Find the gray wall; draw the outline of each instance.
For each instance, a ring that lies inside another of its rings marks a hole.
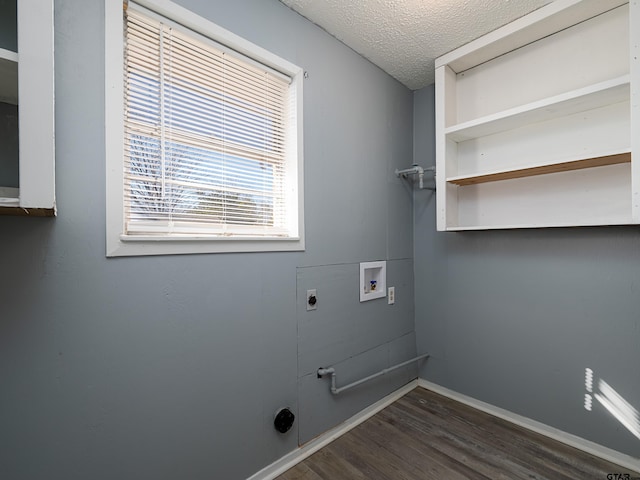
[[[421,377],[462,393],[633,456],[638,457],[640,442],[595,400],[592,413],[584,409],[585,367],[594,370],[594,380],[603,379],[634,407],[640,410],[640,267],[640,232],[637,227],[572,228],[454,233],[435,232],[435,199],[430,192],[416,192],[414,236],[415,254],[416,324],[418,349],[428,351],[433,355],[419,373]],[[416,160],[425,165],[434,164],[434,90],[432,85],[414,93],[414,153]]]
[[[0,102],[0,187],[18,187],[19,180],[18,155],[18,119],[16,106]],[[0,0],[0,48],[17,52],[17,5],[16,0]]]
[[[12,51],[17,51],[17,0],[0,0],[0,48],[6,49]]]
[[[0,217],[0,382],[0,478],[15,479],[243,479],[296,448],[298,444],[333,426],[415,377],[418,370],[403,370],[334,399],[329,393],[328,380],[315,378],[316,367],[337,365],[340,382],[347,382],[414,355],[413,246],[411,189],[393,175],[394,169],[412,164],[412,93],[321,30],[274,0],[183,0],[179,3],[306,69],[310,75],[304,85],[306,252],[149,257],[105,259],[105,206],[103,1],[55,0],[56,99],[56,189],[59,217],[52,219]],[[389,285],[396,285],[397,301],[393,307],[381,299],[362,304],[357,301],[358,262],[388,259]],[[294,430],[283,436],[272,428],[273,413],[281,406],[289,406],[299,415]],[[306,313],[304,293],[309,287],[318,289],[318,311]]]
[[[19,187],[19,164],[18,153],[19,149],[18,128],[18,109],[16,105],[0,102],[0,187]]]

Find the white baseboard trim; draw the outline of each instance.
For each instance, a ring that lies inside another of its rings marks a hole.
[[[247,480],[272,480],[322,448],[360,424],[397,400],[414,389],[418,386],[418,380],[413,380],[408,384],[393,392],[377,402],[359,412],[339,425],[315,438],[249,477]]]
[[[640,459],[635,458],[600,445],[590,441],[539,422],[459,393],[423,379],[417,379],[418,386],[434,392],[484,412],[555,440],[633,471],[640,472]]]

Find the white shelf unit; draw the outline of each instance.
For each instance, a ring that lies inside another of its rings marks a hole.
[[[0,102],[18,105],[19,169],[19,188],[0,185],[0,214],[7,215],[52,216],[56,215],[55,193],[54,98],[54,38],[53,33],[54,9],[52,0],[17,0],[18,52],[0,49]]]
[[[639,5],[622,0],[557,0],[552,3],[436,60],[436,97],[437,229],[443,231],[594,225],[632,224],[640,223],[639,159],[634,155],[639,146],[638,94],[639,74],[638,45],[640,41]]]

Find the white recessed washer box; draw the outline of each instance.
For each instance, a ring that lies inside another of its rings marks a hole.
[[[362,302],[386,296],[386,261],[377,261],[375,262],[366,262],[360,263],[360,302]]]

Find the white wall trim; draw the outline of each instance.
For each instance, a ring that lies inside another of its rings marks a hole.
[[[418,386],[418,380],[413,380],[408,384],[393,392],[377,402],[366,408],[339,425],[319,436],[297,449],[287,454],[278,460],[259,471],[246,480],[272,480],[338,438],[368,419],[414,389]]]
[[[418,386],[499,418],[529,430],[578,449],[628,469],[640,472],[640,459],[635,458],[608,448],[590,441],[531,419],[462,394],[423,379],[417,379]]]
[[[640,460],[571,434],[531,419],[454,391],[423,379],[416,379],[358,413],[339,425],[312,440],[301,447],[289,453],[251,476],[246,480],[272,480],[304,460],[322,448],[365,421],[417,387],[421,387],[534,432],[542,435],[628,469],[640,472]]]

